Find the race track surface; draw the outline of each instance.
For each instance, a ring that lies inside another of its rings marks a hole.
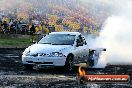
[[[25,70],[22,64],[21,63],[21,55],[23,51],[23,49],[18,50],[14,49],[8,50],[10,49],[0,49],[0,87],[7,88],[72,88],[70,87],[75,88],[131,88],[132,86],[132,81],[131,81],[128,83],[121,83],[123,84],[117,83],[119,84],[113,83],[110,84],[106,83],[96,83],[78,84],[76,77],[77,77],[78,67],[75,67],[73,71],[69,72],[66,71],[65,68],[61,67],[53,68],[48,68],[32,70]],[[103,69],[85,69],[87,74],[129,74],[131,78],[132,74],[132,66],[128,65],[125,66],[109,66]]]

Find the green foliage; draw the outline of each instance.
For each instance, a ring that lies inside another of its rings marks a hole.
[[[21,46],[26,45],[30,45],[31,44],[30,39],[31,38],[0,38],[0,45],[9,45],[16,46],[20,46],[23,45]]]

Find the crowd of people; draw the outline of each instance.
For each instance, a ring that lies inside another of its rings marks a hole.
[[[24,35],[28,34],[32,34],[32,32],[36,34],[46,34],[50,32],[59,31],[75,31],[84,32],[88,32],[88,28],[89,30],[93,30],[91,25],[89,28],[85,26],[82,26],[81,23],[75,22],[71,22],[65,19],[59,18],[59,16],[55,15],[49,15],[47,16],[48,17],[44,16],[43,20],[32,19],[30,22],[26,22],[21,19],[11,19],[10,17],[4,16],[3,17],[0,21],[0,33],[3,34],[24,34]]]
[[[25,34],[40,33],[47,33],[51,32],[51,29],[55,28],[50,25],[46,24],[43,23],[45,22],[35,21],[37,20],[33,20],[30,22],[26,22],[22,20],[24,19],[17,19],[15,18],[11,19],[11,18],[7,16],[3,16],[1,20],[0,21],[0,33],[3,34],[22,34],[27,35]]]
[[[87,12],[85,8],[86,7],[77,7],[73,9],[69,8],[65,6],[59,6],[55,4],[53,5],[49,5],[49,7],[48,12],[47,12],[43,14],[30,14],[23,12],[21,12],[21,13],[29,15],[28,18],[18,17],[17,16],[13,18],[7,15],[5,16],[1,16],[0,21],[0,33],[3,34],[25,34],[23,35],[32,34],[46,34],[50,32],[59,31],[76,31],[84,33],[98,33],[98,31],[100,31],[102,24],[105,18],[108,14],[104,12],[106,11],[101,10],[100,13],[97,9],[93,8],[94,9],[90,8]]]

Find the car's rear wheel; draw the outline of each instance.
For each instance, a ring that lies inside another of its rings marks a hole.
[[[93,60],[94,54],[91,54],[87,60],[87,62],[86,62],[89,67],[93,67],[94,65],[94,58]]]
[[[86,64],[90,67],[93,67],[94,65],[94,60],[90,59],[88,59]]]
[[[28,64],[24,64],[25,71],[26,70],[32,70],[33,68],[33,66]]]
[[[73,69],[73,56],[71,55],[69,55],[66,60],[65,66],[68,71],[72,71]]]

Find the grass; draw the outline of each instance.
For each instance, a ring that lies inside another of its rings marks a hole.
[[[0,38],[0,45],[4,45],[2,46],[6,45],[19,46],[27,45],[31,45],[33,43],[30,42],[30,38]]]

